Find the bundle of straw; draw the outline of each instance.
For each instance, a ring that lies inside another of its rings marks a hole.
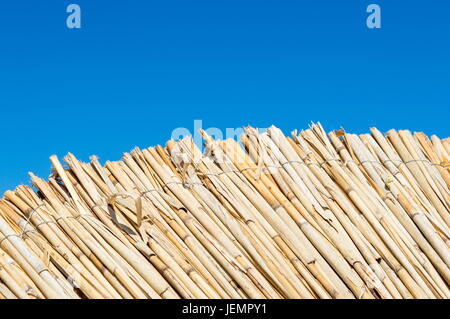
[[[103,167],[95,156],[90,163],[83,163],[70,154],[65,157],[66,169],[56,156],[50,157],[54,172],[46,181],[30,173],[33,187],[20,185],[13,191],[7,191],[0,201],[0,298],[368,298],[450,298],[450,139],[429,138],[423,134],[391,130],[385,136],[373,127],[370,134],[359,135],[336,131],[326,134],[320,124],[312,124],[310,128],[287,137],[275,126],[262,133],[248,126],[239,143],[234,140],[215,140],[202,131],[206,149],[203,154],[190,137],[142,150],[136,148],[117,162],[106,162]]]

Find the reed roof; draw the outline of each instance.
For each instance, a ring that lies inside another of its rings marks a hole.
[[[275,126],[262,133],[248,126],[241,138],[241,145],[233,140],[215,140],[202,131],[205,147],[203,154],[190,137],[146,149],[136,149],[124,154],[120,161],[101,164],[95,156],[86,164],[69,153],[63,161],[52,155],[53,174],[46,180],[30,174],[33,187],[22,185],[6,193],[0,203],[0,298],[450,298],[450,140],[404,130],[391,130],[385,134],[372,127],[369,134],[351,134],[342,130],[326,133],[320,124],[312,124],[308,129],[286,136]]]

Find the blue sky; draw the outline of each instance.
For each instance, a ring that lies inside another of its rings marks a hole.
[[[50,171],[49,155],[63,156],[69,151],[85,161],[93,153],[103,160],[116,160],[136,145],[143,147],[164,143],[176,127],[193,128],[194,119],[203,119],[203,127],[233,128],[250,124],[257,127],[278,126],[287,133],[291,130],[305,128],[310,121],[321,121],[327,130],[343,127],[351,132],[367,132],[371,125],[383,131],[406,128],[444,137],[449,136],[450,32],[450,2],[442,0],[426,1],[331,1],[209,1],[109,1],[53,0],[27,1],[17,0],[0,3],[0,93],[2,152],[0,159],[0,193],[21,183],[28,183],[28,170],[46,178]],[[79,4],[82,11],[82,28],[78,30],[66,28],[66,6],[71,3]],[[366,27],[366,6],[374,2],[381,6],[382,29],[371,30]]]

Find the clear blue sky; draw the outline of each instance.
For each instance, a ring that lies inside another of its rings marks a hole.
[[[197,1],[136,1],[54,0],[0,2],[0,96],[1,120],[0,193],[21,183],[28,183],[28,170],[46,178],[50,171],[49,155],[63,156],[69,151],[84,160],[95,153],[103,160],[115,160],[136,145],[143,147],[165,143],[175,127],[193,128],[193,119],[202,119],[204,127],[238,127],[249,124],[260,128],[275,124],[286,132],[307,127],[309,121],[321,121],[328,131],[343,126],[347,131],[366,132],[371,125],[385,131],[391,128],[418,130],[444,137],[449,136],[450,102],[450,2],[446,0],[420,1],[391,0],[387,1],[312,0],[308,1]],[[365,9],[369,3],[380,3],[382,11],[382,29],[370,31],[365,24],[367,14]],[[71,3],[80,4],[82,12],[82,30],[71,30],[66,27],[66,6]]]

